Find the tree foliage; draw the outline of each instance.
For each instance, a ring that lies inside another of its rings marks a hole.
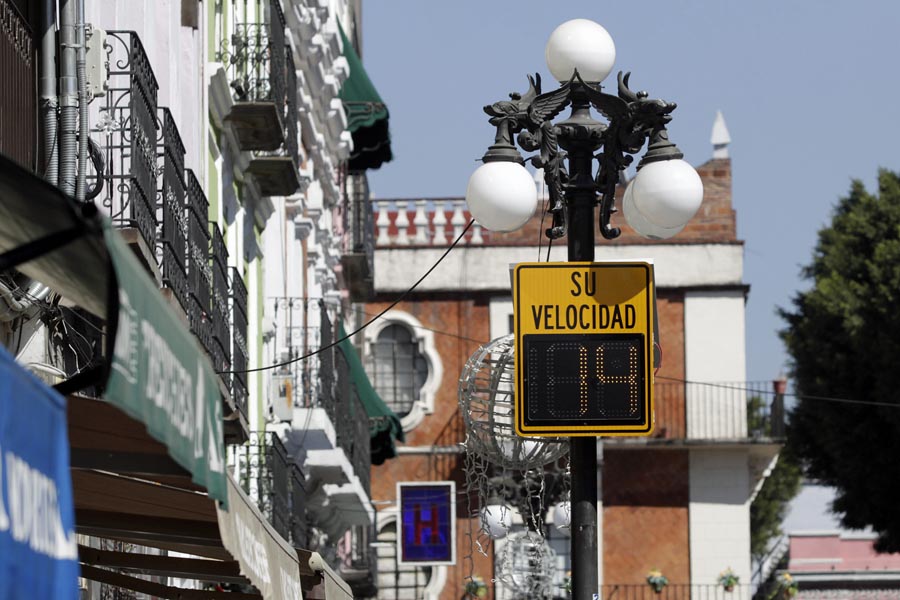
[[[779,311],[787,326],[781,333],[792,360],[792,373],[799,400],[791,415],[788,438],[791,449],[803,463],[808,476],[838,489],[833,508],[845,528],[860,529],[869,526],[880,536],[876,546],[881,551],[900,551],[900,512],[896,506],[900,488],[900,285],[900,175],[883,169],[878,176],[878,194],[870,194],[859,180],[853,182],[848,196],[840,200],[834,211],[831,224],[820,231],[812,262],[802,271],[813,287],[794,296],[792,309]],[[883,403],[887,406],[822,400],[834,398]]]
[[[801,470],[788,447],[781,451],[775,466],[751,504],[750,514],[751,532],[751,554],[758,559],[764,558],[772,539],[782,534],[780,527],[790,502],[799,491],[802,475]]]

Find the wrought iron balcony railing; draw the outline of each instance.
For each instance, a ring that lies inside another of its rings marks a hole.
[[[297,465],[291,465],[290,474],[290,490],[291,510],[290,517],[291,541],[295,547],[308,548],[310,540],[310,525],[307,513],[308,495],[306,489],[305,478]]]
[[[639,583],[635,584],[605,584],[601,586],[600,600],[748,600],[752,597],[751,586],[747,584],[737,584],[727,591],[721,584],[685,584],[669,583],[657,592],[648,583]]]
[[[248,367],[248,359],[249,355],[247,339],[248,331],[247,303],[248,297],[247,291],[240,273],[237,269],[232,268],[231,278],[232,310],[232,348],[231,352],[233,368],[232,393],[236,404],[243,415],[247,417],[247,405],[248,391],[245,372]]]
[[[363,301],[371,299],[374,294],[374,270],[375,224],[373,206],[370,200],[369,186],[365,172],[351,172],[344,181],[344,201],[346,205],[344,228],[349,232],[349,237],[346,241],[347,250],[341,258],[345,282],[349,292],[351,301]]]
[[[336,422],[338,416],[336,402],[335,349],[330,346],[334,340],[334,329],[324,305],[320,302],[320,348],[324,348],[319,354],[319,381],[317,402],[325,411],[332,423]]]
[[[225,40],[217,58],[225,64],[234,102],[226,119],[231,124],[241,149],[254,152],[247,171],[253,175],[263,195],[289,195],[300,189],[297,92],[296,73],[291,51],[285,36],[285,19],[279,0],[270,0],[266,3],[268,16],[266,22],[236,24],[230,39]]]
[[[210,243],[209,229],[207,224],[208,214],[208,201],[199,182],[193,172],[189,168],[186,172],[187,188],[187,230],[188,252],[187,261],[188,269],[189,299],[187,311],[190,329],[199,340],[206,351],[212,356],[211,290],[212,286],[212,274],[208,258]]]
[[[36,56],[35,35],[25,16],[18,11],[15,3],[10,0],[0,0],[0,80],[6,93],[0,99],[0,152],[27,168],[32,169],[36,168],[37,131],[36,70],[34,65]]]
[[[158,139],[157,102],[158,84],[145,51],[138,35],[131,31],[108,31],[106,44],[109,68],[109,86],[96,128],[100,132],[106,167],[104,188],[101,203],[116,225],[123,228],[137,228],[149,254],[155,252],[157,229],[156,203],[157,199],[157,147]]]
[[[163,129],[162,170],[159,203],[162,207],[162,220],[160,232],[160,241],[162,245],[161,273],[163,285],[170,289],[183,310],[187,313],[190,305],[190,295],[187,274],[187,230],[186,185],[184,169],[185,148],[172,115],[168,108],[161,108]]]
[[[783,395],[774,393],[773,382],[698,382],[668,381],[663,379],[655,382],[654,386],[656,419],[653,437],[665,439],[683,439],[688,437],[696,439],[761,439],[782,440],[785,435],[785,416]]]
[[[270,432],[252,432],[247,444],[232,447],[229,461],[244,492],[255,501],[263,514],[278,533],[286,540],[290,539],[295,519],[305,519],[305,497],[301,485],[300,497],[295,500],[292,496],[298,483],[302,485],[303,477],[296,465],[291,463],[286,449],[277,434]],[[303,510],[303,514],[294,514],[298,510]]]
[[[338,418],[333,420],[337,446],[343,449],[367,495],[370,495],[371,444],[368,416],[359,398],[356,386],[351,377],[348,363],[340,349],[335,354],[337,381],[337,395],[335,399],[335,408]]]
[[[212,287],[211,310],[211,323],[212,333],[211,354],[216,369],[225,371],[230,370],[232,364],[229,308],[228,251],[221,230],[217,224],[212,223],[211,248],[211,263]]]

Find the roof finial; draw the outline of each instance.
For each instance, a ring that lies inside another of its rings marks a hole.
[[[729,158],[728,146],[731,140],[722,112],[719,109],[715,119],[710,140],[713,145],[713,159],[725,159]]]

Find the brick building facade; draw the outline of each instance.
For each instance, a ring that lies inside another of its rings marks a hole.
[[[746,582],[750,581],[749,504],[779,448],[770,435],[753,436],[748,428],[748,393],[740,391],[745,379],[744,304],[749,288],[742,280],[742,242],[736,238],[736,216],[731,202],[731,160],[718,155],[698,168],[704,185],[704,201],[697,215],[677,237],[653,242],[639,236],[615,213],[612,224],[624,230],[616,241],[597,240],[597,261],[652,258],[655,264],[663,362],[656,378],[656,428],[651,438],[603,440],[601,476],[601,585],[642,585],[650,568],[660,569],[673,585],[715,585],[718,572],[730,567]],[[430,276],[388,314],[409,313],[418,335],[432,336],[443,374],[432,404],[415,423],[408,423],[406,444],[397,460],[373,469],[372,497],[379,506],[380,524],[394,509],[396,481],[452,479],[464,491],[463,456],[449,451],[465,439],[457,402],[457,382],[466,360],[482,344],[510,332],[512,309],[508,265],[522,261],[565,260],[565,243],[548,246],[539,234],[547,225],[538,214],[518,232],[501,234],[473,228]],[[423,274],[461,232],[469,217],[462,199],[377,200],[376,301],[365,305],[361,321],[383,310]],[[476,556],[474,564],[458,563],[439,575],[442,583],[423,590],[425,598],[459,599],[466,576],[473,572],[490,581],[492,555],[482,556],[468,546],[465,506],[458,502],[458,557]],[[371,359],[376,337],[368,333],[363,354]],[[727,388],[714,382],[732,382]]]

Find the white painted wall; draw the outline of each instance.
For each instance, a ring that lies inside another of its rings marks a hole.
[[[725,382],[735,388],[743,387],[746,377],[744,298],[742,290],[710,291],[686,291],[684,304],[685,356],[685,379],[690,382]],[[687,388],[687,437],[697,439],[737,438],[746,436],[746,394],[739,389],[690,384]]]
[[[730,567],[739,577],[741,583],[750,583],[751,576],[749,497],[749,468],[747,451],[743,449],[727,449],[705,448],[690,451],[690,491],[689,514],[690,562],[692,584],[716,584],[719,573]],[[742,600],[738,595],[732,600]]]
[[[735,244],[713,244],[673,245],[598,246],[596,252],[596,261],[654,259],[657,287],[681,287],[727,285],[740,285],[742,281],[743,247]],[[427,291],[467,289],[472,291],[491,290],[510,290],[509,264],[535,259],[533,248],[484,246],[459,246],[450,252],[434,272],[419,285],[418,291]],[[440,258],[443,248],[389,249],[380,248],[375,254],[375,288],[383,292],[401,292],[407,289]],[[552,259],[558,261],[565,261],[566,248],[562,248]]]

